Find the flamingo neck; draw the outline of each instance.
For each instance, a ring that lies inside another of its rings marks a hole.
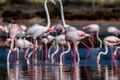
[[[62,0],[59,1],[60,5],[61,16],[64,28],[66,25],[64,15],[63,4],[62,5]]]
[[[71,48],[70,43],[67,43],[68,47],[68,49],[67,50],[62,52],[60,56],[60,64],[62,64],[62,57],[66,54],[70,52]]]
[[[56,45],[56,49],[54,53],[53,52],[51,56],[52,62],[53,64],[54,62],[54,58],[53,60],[55,54],[56,55],[58,53],[59,49],[59,47],[57,43]]]
[[[100,42],[100,46],[98,47],[102,48],[102,41],[99,36],[99,30],[96,34],[96,36],[99,42]]]
[[[103,55],[107,55],[108,51],[108,47],[109,46],[105,45],[105,52],[102,51],[98,53],[97,60],[97,64],[100,65],[99,61],[100,63],[100,57],[103,53]]]
[[[45,0],[44,6],[45,8],[47,19],[47,28],[50,28],[51,23],[50,22],[50,17],[47,5],[47,0]]]
[[[105,45],[105,50],[104,54],[105,56],[108,52],[108,47],[109,46]]]

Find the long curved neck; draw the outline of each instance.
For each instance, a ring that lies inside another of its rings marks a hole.
[[[98,47],[102,48],[102,41],[99,36],[99,32],[98,31],[96,35],[99,42],[100,42],[100,46]]]
[[[108,47],[105,43],[105,52],[102,51],[98,53],[97,60],[97,64],[99,64],[101,54],[102,55],[107,55],[108,51]]]
[[[65,51],[61,53],[60,58],[60,64],[62,64],[62,57],[66,54],[70,52],[71,48],[69,41],[67,44],[68,45],[68,49]]]
[[[54,53],[53,52],[51,56],[52,62],[53,64],[54,62],[54,58],[53,60],[55,54],[56,55],[58,53],[59,49],[59,45],[57,43],[56,45],[56,49]]]
[[[47,28],[49,28],[51,24],[50,23],[50,17],[47,5],[47,0],[45,0],[44,6],[45,8],[47,19]]]
[[[105,45],[105,50],[104,54],[105,56],[108,52],[108,47],[109,46]]]
[[[65,21],[63,8],[62,0],[58,1],[60,2],[60,6],[61,16],[63,24],[64,28],[66,24]]]

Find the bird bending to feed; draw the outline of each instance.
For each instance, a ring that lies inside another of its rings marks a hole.
[[[120,30],[117,28],[113,26],[109,26],[111,27],[108,27],[107,31],[116,35],[120,35]]]
[[[98,70],[101,71],[100,62],[100,56],[103,55],[107,55],[108,53],[108,46],[113,47],[114,47],[120,44],[120,39],[118,37],[114,36],[108,36],[104,38],[105,52],[102,51],[98,53],[97,60]]]

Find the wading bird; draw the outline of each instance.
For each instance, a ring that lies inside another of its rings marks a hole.
[[[104,38],[105,52],[102,51],[98,53],[97,60],[98,71],[101,72],[100,60],[100,56],[103,55],[107,55],[108,53],[108,46],[113,47],[119,44],[120,44],[120,39],[118,37],[114,36],[108,36]]]

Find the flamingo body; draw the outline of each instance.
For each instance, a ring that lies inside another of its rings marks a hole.
[[[32,47],[32,43],[26,40],[22,39],[18,39],[16,42],[16,46],[22,48],[27,48]]]

